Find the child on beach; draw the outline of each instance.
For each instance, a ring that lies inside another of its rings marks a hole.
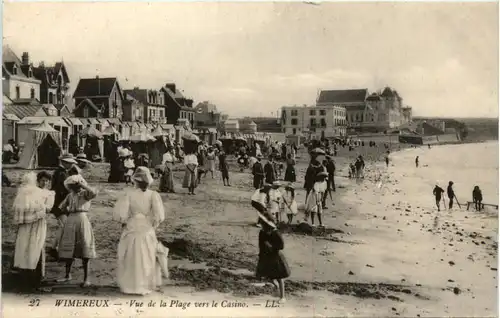
[[[257,189],[254,193],[251,198],[251,205],[260,213],[267,211],[267,207],[269,203],[269,190],[271,189],[271,185],[267,184],[264,184],[262,188]],[[257,227],[260,227],[260,220],[258,217],[256,224]]]
[[[288,225],[292,224],[293,220],[293,218],[298,212],[298,208],[297,203],[295,199],[295,190],[294,188],[291,184],[285,187],[285,194],[283,198],[284,205],[284,209],[286,213],[288,220]]]
[[[279,181],[275,181],[274,183],[273,181],[272,187],[269,191],[269,211],[277,221],[278,225],[281,220],[281,209],[283,201],[283,196],[280,190],[279,189],[281,185]]]
[[[92,227],[87,215],[91,204],[91,200],[97,196],[96,191],[88,186],[84,178],[80,175],[74,175],[67,178],[64,182],[65,187],[68,189],[69,193],[60,205],[60,209],[67,212],[68,216],[63,229],[59,246],[59,259],[66,261],[66,273],[63,279],[58,280],[58,282],[67,282],[71,280],[71,269],[74,259],[78,258],[82,259],[84,272],[84,280],[81,286],[86,287],[90,286],[90,282],[88,278],[89,261],[96,257],[94,236]]]
[[[135,165],[134,161],[131,157],[132,153],[127,149],[123,149],[126,151],[126,155],[124,160],[125,174],[125,181],[127,185],[131,182],[131,177],[133,174],[135,169]]]
[[[226,160],[226,156],[225,152],[221,152],[219,156],[219,168],[221,172],[224,185],[225,186],[232,186],[230,185],[229,176],[229,169],[228,164]]]
[[[265,212],[263,213],[259,213],[259,221],[262,227],[261,231],[259,233],[259,255],[256,276],[260,279],[265,278],[271,281],[274,286],[276,286],[275,280],[278,281],[280,296],[280,303],[286,302],[285,295],[284,279],[290,276],[290,270],[285,257],[282,251],[284,248],[284,242],[282,237],[278,231],[275,223],[270,213]]]
[[[306,223],[310,214],[311,220],[311,224],[314,225],[314,219],[316,213],[318,216],[319,225],[323,227],[322,220],[322,199],[326,192],[327,188],[327,184],[326,180],[328,175],[326,172],[321,172],[317,174],[316,181],[314,185],[312,190],[309,195],[306,199],[305,208],[305,219]]]

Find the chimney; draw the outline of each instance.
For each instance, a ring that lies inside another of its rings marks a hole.
[[[23,52],[22,57],[22,65],[29,65],[29,56],[28,52]]]
[[[98,95],[100,95],[100,82],[99,77],[97,74],[96,77],[98,84]]]

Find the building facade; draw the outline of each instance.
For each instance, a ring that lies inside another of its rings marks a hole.
[[[123,112],[123,93],[119,84],[117,78],[101,78],[97,76],[94,78],[80,79],[73,95],[75,106],[74,113],[76,117],[91,118],[122,118]]]
[[[59,62],[52,66],[45,66],[44,62],[41,62],[38,67],[34,68],[35,77],[41,81],[40,92],[40,102],[44,104],[48,104],[67,105],[70,101],[71,98],[69,94],[70,81],[64,62]],[[27,52],[26,55],[26,59],[28,59]]]
[[[222,120],[222,114],[218,111],[216,106],[208,101],[204,101],[197,104],[194,108],[195,112],[196,126],[199,127],[220,127]]]
[[[31,99],[40,101],[40,89],[41,81],[35,77],[33,64],[30,62],[28,53],[24,52],[22,61],[12,50],[9,46],[3,46],[2,58],[3,60],[2,70],[3,80],[2,79],[3,94],[16,103],[16,101],[24,99]]]
[[[304,136],[308,135],[314,138],[324,138],[345,136],[346,132],[346,109],[343,107],[335,105],[331,106],[286,106],[282,108],[281,124],[282,130],[286,136],[291,135],[300,135]]]
[[[165,103],[167,114],[167,120],[168,124],[177,124],[178,120],[180,119],[189,121],[191,127],[195,127],[195,110],[193,107],[193,100],[185,97],[177,87],[175,83],[168,83],[160,89],[164,93],[165,99]]]
[[[127,118],[134,118],[140,122],[154,124],[163,124],[167,123],[167,112],[165,104],[165,95],[163,91],[150,89],[142,89],[135,87],[131,90],[124,90],[125,98],[127,100],[126,104],[127,112]]]
[[[370,95],[368,89],[331,90],[325,91],[321,91],[316,102],[316,106],[336,106],[345,107],[346,113],[347,128],[348,132],[362,133],[363,132],[382,132],[392,128],[396,128],[404,124],[411,123],[411,118],[412,114],[411,107],[403,107],[403,100],[396,90],[386,87],[383,91],[375,92]]]

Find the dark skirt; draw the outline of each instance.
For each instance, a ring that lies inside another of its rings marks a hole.
[[[276,253],[268,254],[260,254],[259,257],[256,273],[257,278],[280,279],[286,278],[290,276],[290,269],[285,257],[281,250]]]
[[[221,170],[223,180],[224,179],[229,179],[229,171],[227,169],[223,169],[224,170]]]
[[[173,175],[172,171],[166,168],[161,177],[160,182],[159,188],[160,192],[169,192],[174,191],[174,188]]]
[[[288,182],[296,182],[296,175],[294,166],[292,166],[288,165],[286,168],[284,180]]]
[[[253,185],[255,189],[260,189],[263,185],[263,178],[264,180],[263,176],[257,176],[259,175],[255,176],[254,175],[253,181]]]

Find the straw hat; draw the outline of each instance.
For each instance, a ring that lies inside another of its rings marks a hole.
[[[77,162],[71,153],[66,153],[68,154],[64,154],[58,158],[61,159],[59,160],[69,163],[77,164]]]
[[[312,150],[311,153],[311,154],[324,155],[325,153],[326,152],[322,149],[320,148],[316,148]]]
[[[140,182],[144,182],[150,185],[153,183],[153,179],[151,175],[150,171],[147,167],[141,166],[139,166],[133,176],[133,180],[136,181]]]
[[[85,185],[86,187],[87,183],[86,180],[79,174],[75,174],[77,175],[73,175],[65,179],[64,184],[65,188],[69,190],[71,184],[72,185],[76,184]]]
[[[268,225],[273,228],[275,228],[277,227],[272,216],[267,212],[262,213],[258,212],[259,219],[266,223]]]
[[[275,181],[272,183],[272,187],[275,188],[280,188],[278,187],[282,186],[281,182],[279,181]]]

